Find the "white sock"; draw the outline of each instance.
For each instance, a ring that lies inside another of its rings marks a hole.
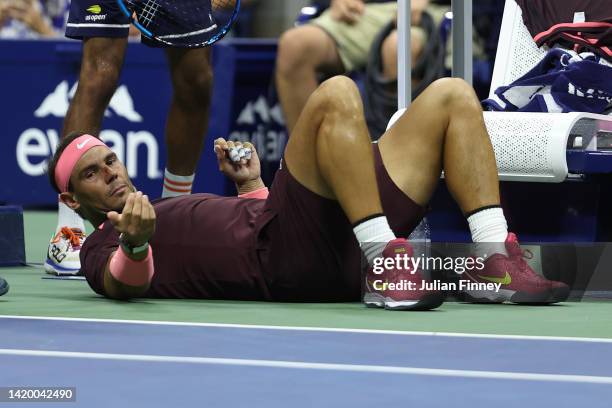
[[[165,169],[164,176],[164,182],[162,194],[162,198],[170,197],[174,197],[191,194],[195,174],[188,176],[182,176],[176,175]]]
[[[507,223],[502,208],[496,207],[483,209],[474,213],[467,218],[471,233],[472,239],[475,244],[476,255],[486,258],[495,253],[507,255],[505,244],[506,239],[508,235],[508,230]]]
[[[354,233],[369,264],[372,265],[376,257],[380,257],[385,247],[389,241],[396,239],[396,238],[389,225],[387,219],[383,214],[360,223],[353,228]]]
[[[66,227],[79,229],[83,232],[85,232],[85,227],[83,219],[73,210],[61,201],[58,201],[58,221],[56,229],[56,233],[60,231],[62,227]]]

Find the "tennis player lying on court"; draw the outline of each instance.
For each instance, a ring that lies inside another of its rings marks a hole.
[[[358,91],[351,79],[336,76],[322,84],[309,100],[294,129],[269,195],[259,176],[259,161],[252,145],[251,157],[239,158],[234,145],[220,138],[214,143],[221,171],[235,181],[240,197],[225,197],[203,194],[164,199],[153,203],[132,185],[125,167],[111,150],[98,139],[89,135],[72,135],[61,142],[49,166],[50,181],[61,194],[61,199],[97,228],[81,250],[82,272],[95,292],[108,297],[122,299],[138,297],[290,301],[357,301],[361,295],[360,248],[371,265],[375,258],[413,253],[406,238],[421,218],[444,169],[446,184],[467,218],[474,242],[487,243],[488,256],[481,271],[463,274],[475,282],[501,282],[500,292],[484,291],[469,293],[475,301],[559,302],[568,291],[564,284],[545,280],[529,269],[515,236],[509,233],[500,205],[496,164],[478,99],[469,85],[458,79],[442,79],[431,85],[376,145],[371,144]],[[393,269],[381,276],[387,283],[414,282],[415,290],[395,290],[373,286],[373,280],[382,278],[370,271],[365,279],[365,304],[393,309],[431,309],[443,302],[438,292],[419,289],[423,280],[421,271]]]

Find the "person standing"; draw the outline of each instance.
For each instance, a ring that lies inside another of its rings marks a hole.
[[[78,85],[64,121],[62,137],[74,131],[82,131],[97,136],[100,132],[104,113],[118,85],[127,47],[130,25],[129,19],[123,14],[114,0],[72,0],[65,34],[69,38],[82,40],[83,51]],[[210,50],[206,48],[188,49],[164,47],[173,87],[173,95],[167,117],[165,133],[167,156],[162,197],[170,197],[190,194],[207,127],[212,87],[212,71],[210,63]],[[79,253],[85,239],[83,220],[73,211],[62,203],[58,202],[59,207],[57,228],[49,246],[45,268],[46,272],[52,274],[77,274],[80,269]],[[143,37],[143,44],[155,47],[159,45]]]

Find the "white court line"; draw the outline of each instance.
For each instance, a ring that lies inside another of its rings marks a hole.
[[[612,377],[596,376],[551,374],[514,372],[483,371],[410,367],[365,365],[320,363],[289,361],[262,360],[177,356],[165,356],[101,353],[6,349],[0,349],[0,355],[81,359],[125,361],[160,363],[175,363],[209,365],[244,366],[253,367],[316,370],[350,372],[416,375],[427,376],[509,380],[601,384],[612,385]]]
[[[286,326],[231,324],[186,322],[153,321],[110,319],[76,318],[28,316],[0,315],[0,319],[12,319],[58,321],[99,323],[122,324],[155,325],[164,326],[191,327],[205,327],[262,330],[293,331],[318,332],[343,333],[397,335],[402,336],[425,336],[486,339],[519,340],[542,341],[575,342],[592,343],[603,343],[612,344],[612,339],[608,338],[570,337],[490,334],[468,333],[412,331],[362,329]]]

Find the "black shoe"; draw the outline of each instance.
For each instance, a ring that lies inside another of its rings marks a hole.
[[[9,286],[7,281],[1,278],[0,279],[0,296],[4,295],[5,294],[9,291]]]

